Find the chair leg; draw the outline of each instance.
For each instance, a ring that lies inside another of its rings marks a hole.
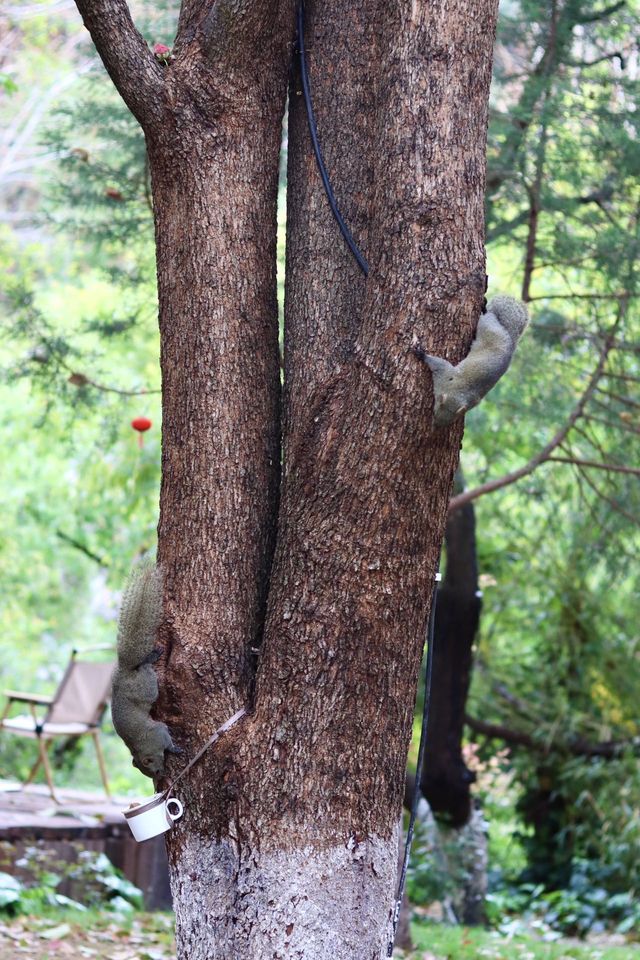
[[[23,788],[31,784],[42,763],[42,759],[40,755],[39,755],[32,767],[28,775],[27,779],[23,782],[22,787]]]
[[[55,794],[51,769],[47,752],[49,743],[44,741],[40,736],[38,742],[40,757],[44,769],[47,782],[52,800],[57,803],[58,801]]]
[[[111,793],[109,787],[102,749],[99,738],[99,734],[98,731],[93,731],[92,734],[93,739],[97,756],[100,773],[106,796],[111,800]]]

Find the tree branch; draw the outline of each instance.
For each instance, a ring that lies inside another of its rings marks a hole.
[[[623,66],[624,64],[624,55],[622,51],[617,50],[610,53],[604,54],[592,60],[582,60],[584,61],[569,60],[566,65],[578,68],[588,68],[613,59],[618,59]]]
[[[622,292],[618,293],[601,294],[587,293],[546,294],[530,297],[528,302],[553,300],[557,299],[570,300],[584,299],[593,300],[600,300],[627,299],[638,296],[638,294]]]
[[[637,753],[640,749],[640,737],[636,737],[625,740],[615,740],[592,743],[580,737],[564,742],[555,742],[551,744],[546,744],[538,741],[525,731],[515,730],[504,725],[489,723],[465,714],[465,723],[475,732],[493,739],[499,739],[511,744],[523,746],[532,751],[547,754],[553,749],[557,751],[567,752],[575,756],[600,757],[611,759],[619,756],[625,751],[630,749]]]
[[[522,282],[522,300],[526,303],[530,298],[530,290],[532,277],[535,267],[535,261],[537,249],[539,218],[542,208],[542,188],[546,157],[546,149],[548,133],[548,127],[546,117],[546,108],[549,95],[549,87],[543,92],[541,111],[541,127],[536,154],[534,183],[528,190],[529,201],[528,224],[523,281]]]
[[[550,456],[546,459],[551,462],[559,462],[583,467],[599,469],[611,472],[615,472],[634,475],[640,475],[640,468],[629,467],[616,464],[596,462],[569,457]]]
[[[640,525],[640,519],[635,515],[626,510],[616,501],[601,490],[599,488],[589,476],[582,467],[578,466],[577,469],[579,474],[582,478],[587,486],[595,493],[597,497],[607,504],[617,513],[622,516],[635,526]]]
[[[489,723],[484,721],[479,720],[465,713],[465,724],[471,728],[474,733],[478,733],[493,739],[500,739],[510,744],[519,745],[524,746],[531,750],[538,749],[542,750],[543,746],[536,743],[532,736],[524,731],[516,730],[500,724]]]
[[[591,23],[601,21],[626,6],[626,0],[616,0],[618,1],[604,8],[600,11],[595,12],[589,15],[582,15],[577,18],[577,22],[581,24]]]
[[[629,397],[610,391],[598,386],[596,389],[597,392],[613,400],[620,402],[622,405],[629,406],[636,409],[640,409],[640,402],[636,401]]]
[[[612,371],[608,371],[604,376],[608,379],[612,379],[621,380],[624,382],[631,382],[635,384],[640,383],[640,376],[636,376],[629,374],[617,373]]]
[[[56,532],[56,536],[79,551],[102,567],[106,567],[110,564],[101,557],[90,550],[86,545],[58,529]]]
[[[590,422],[599,423],[610,429],[619,430],[637,435],[640,435],[640,427],[636,427],[624,421],[616,422],[604,417],[599,417],[590,413],[585,415],[585,419]]]
[[[122,389],[101,384],[91,379],[84,374],[77,372],[72,372],[67,381],[77,387],[90,386],[100,391],[107,392],[112,392],[124,396],[138,396],[161,393],[161,389],[150,389],[132,390]]]
[[[76,0],[77,7],[108,73],[128,107],[143,127],[160,119],[162,111],[162,68],[156,60],[144,39],[135,27],[126,0]]]

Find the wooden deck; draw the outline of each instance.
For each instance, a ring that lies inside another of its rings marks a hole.
[[[46,786],[30,785],[23,789],[11,781],[0,780],[0,869],[20,876],[21,870],[16,863],[29,847],[35,846],[55,858],[71,863],[76,860],[80,851],[88,849],[106,854],[114,865],[143,892],[147,909],[168,909],[171,905],[164,837],[158,837],[140,844],[134,840],[121,812],[130,802],[123,798],[108,799],[105,795],[69,789],[57,790],[57,803],[53,801]]]
[[[58,804],[53,801],[46,786],[30,785],[22,790],[17,783],[0,779],[0,834],[3,839],[37,835],[42,837],[55,836],[59,831],[74,832],[80,837],[98,836],[104,830],[105,824],[127,826],[121,811],[131,802],[122,798],[107,799],[105,795],[75,790],[57,790]]]

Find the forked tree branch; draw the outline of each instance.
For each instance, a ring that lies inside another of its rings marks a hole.
[[[133,22],[126,0],[75,0],[78,9],[109,75],[128,107],[143,127],[161,117],[162,69]]]

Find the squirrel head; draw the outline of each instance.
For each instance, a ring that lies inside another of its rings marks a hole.
[[[141,756],[132,760],[132,765],[142,772],[144,775],[154,779],[160,776],[164,773],[164,762],[153,756]]]

